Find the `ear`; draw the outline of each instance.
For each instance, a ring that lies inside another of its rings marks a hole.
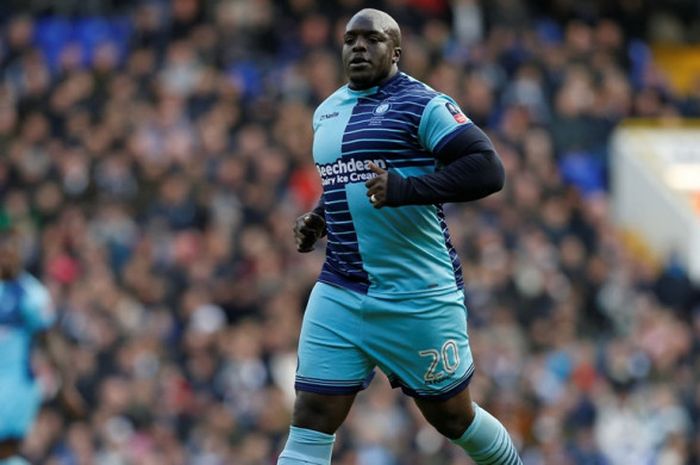
[[[403,50],[399,47],[395,47],[393,50],[392,61],[392,63],[396,64],[399,62],[402,51]]]

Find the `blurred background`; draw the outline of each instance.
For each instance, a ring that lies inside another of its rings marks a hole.
[[[305,301],[323,263],[323,245],[309,255],[296,254],[291,229],[294,218],[313,207],[321,191],[311,155],[313,108],[344,82],[339,66],[340,36],[348,17],[365,5],[385,9],[399,21],[404,35],[402,70],[455,98],[494,141],[508,173],[503,192],[476,203],[448,206],[448,221],[466,273],[470,333],[477,369],[472,385],[473,397],[503,421],[521,449],[525,465],[700,465],[700,124],[700,48],[700,3],[692,0],[525,1],[521,0],[2,0],[0,10],[0,222],[21,230],[27,268],[48,284],[59,311],[58,329],[70,340],[70,361],[90,410],[83,422],[71,423],[50,397],[22,451],[35,463],[54,465],[271,465],[284,444],[290,419],[297,338]],[[337,437],[334,465],[468,465],[470,460],[428,426],[411,403],[379,376],[360,397]],[[48,392],[54,376],[40,357],[35,363]]]

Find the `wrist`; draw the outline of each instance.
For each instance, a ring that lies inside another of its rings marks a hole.
[[[321,238],[327,235],[326,224],[325,219],[323,213],[320,214],[315,210],[309,213],[312,219],[310,225],[317,233],[317,238]]]
[[[409,204],[410,194],[412,187],[411,178],[405,178],[395,172],[389,171],[388,175],[385,205],[395,207]]]

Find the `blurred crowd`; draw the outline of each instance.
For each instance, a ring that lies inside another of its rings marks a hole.
[[[507,170],[505,191],[476,203],[448,206],[448,221],[465,269],[471,344],[477,367],[471,395],[504,423],[520,447],[525,465],[692,465],[700,463],[700,309],[698,290],[672,257],[660,264],[627,244],[610,219],[607,179],[607,140],[617,124],[627,117],[673,118],[700,115],[700,86],[688,95],[677,95],[649,57],[649,31],[659,17],[646,1],[580,2],[363,0],[113,0],[93,32],[74,38],[70,32],[91,18],[63,15],[38,1],[41,17],[18,8],[0,23],[0,221],[21,231],[27,267],[48,285],[58,308],[60,330],[71,343],[70,361],[90,411],[83,420],[69,423],[58,406],[49,399],[22,451],[32,462],[53,465],[271,465],[284,443],[290,419],[297,338],[305,301],[323,262],[323,245],[309,255],[296,254],[291,229],[294,218],[315,205],[321,189],[311,156],[313,108],[344,82],[339,66],[340,34],[351,14],[370,3],[394,15],[404,31],[402,70],[455,98],[470,117],[490,134]],[[379,376],[359,398],[337,439],[334,465],[467,465],[470,459],[431,429],[409,400]],[[691,15],[670,16],[678,38],[693,35],[689,18],[700,17],[694,2],[675,1]],[[34,362],[50,396],[53,375],[39,356]]]

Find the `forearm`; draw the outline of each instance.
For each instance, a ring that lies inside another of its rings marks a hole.
[[[504,170],[499,158],[495,152],[491,143],[482,131],[475,127],[460,133],[437,152],[436,156],[448,164],[440,171],[426,175],[403,178],[398,173],[389,172],[386,205],[391,206],[416,205],[472,201],[485,197],[502,189],[505,177]]]
[[[73,383],[75,375],[74,371],[70,364],[67,344],[66,344],[61,335],[57,334],[54,328],[43,333],[40,337],[40,343],[45,354],[49,362],[60,375],[63,383]]]
[[[43,334],[40,340],[46,354],[54,368],[58,372],[60,379],[60,384],[56,397],[63,406],[68,417],[72,419],[81,419],[85,417],[87,410],[86,404],[84,399],[76,387],[77,379],[77,374],[73,365],[71,365],[70,350],[67,343],[59,333],[54,329]]]
[[[504,177],[503,168],[497,156],[491,153],[469,155],[460,159],[447,166],[444,170],[423,176],[404,178],[395,173],[390,173],[387,200],[387,205],[392,206],[434,204],[452,202],[463,202],[477,200],[499,191],[503,187]]]

